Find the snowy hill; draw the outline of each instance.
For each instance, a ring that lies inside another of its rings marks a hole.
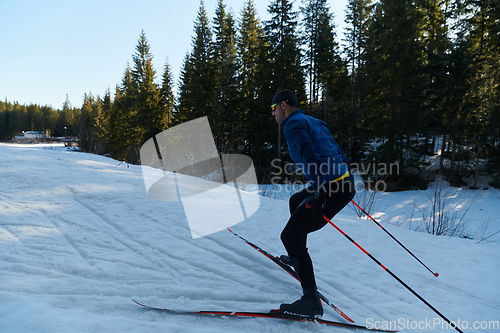
[[[57,146],[0,144],[0,332],[288,332],[351,332],[347,329],[269,319],[193,317],[147,311],[133,303],[132,298],[154,306],[194,310],[266,311],[299,298],[301,293],[298,283],[273,263],[227,231],[196,239],[192,238],[181,203],[153,201],[147,197],[140,167],[126,165],[105,157],[66,151]],[[448,318],[475,332],[499,332],[500,310],[500,289],[499,242],[481,242],[460,238],[437,237],[383,223],[386,228],[440,276],[436,278],[411,257],[372,222],[358,218],[352,209],[345,209],[334,220],[337,225]],[[440,323],[428,329],[438,316],[332,227],[328,226],[309,237],[309,250],[314,262],[320,291],[360,325],[396,323],[401,332],[455,332]],[[262,198],[259,210],[245,221],[231,228],[236,232],[277,255],[285,252],[278,237],[289,216],[287,201]],[[498,224],[495,210],[499,202],[499,191],[484,191],[474,204],[471,219],[488,219]],[[392,193],[381,201],[400,210],[407,206],[412,193]],[[344,321],[333,311],[325,307],[325,319]],[[378,214],[382,223],[391,220],[390,209],[386,208],[384,214]]]

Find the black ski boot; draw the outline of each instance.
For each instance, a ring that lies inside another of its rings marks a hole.
[[[281,304],[280,309],[283,313],[304,317],[314,317],[323,315],[323,308],[320,299],[316,290],[312,289],[310,290],[304,290],[304,295],[298,300],[291,304]]]

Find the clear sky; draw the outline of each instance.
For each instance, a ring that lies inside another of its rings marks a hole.
[[[102,96],[109,87],[113,95],[115,86],[121,82],[127,62],[132,65],[132,57],[140,34],[143,29],[150,44],[158,83],[168,58],[177,85],[184,57],[192,48],[192,38],[194,34],[194,25],[200,5],[200,0],[165,0],[161,1],[145,0],[88,0],[84,1],[62,0],[0,0],[0,100],[27,104],[51,105],[55,108],[61,109],[67,94],[72,105],[80,108],[85,93]],[[338,42],[343,38],[345,10],[348,0],[327,0],[334,15]],[[236,19],[239,19],[246,0],[224,0]],[[266,9],[271,0],[254,0],[258,15],[262,21],[271,18]],[[205,8],[210,19],[214,18],[218,0],[204,0]],[[296,0],[294,9],[298,10],[302,0]]]

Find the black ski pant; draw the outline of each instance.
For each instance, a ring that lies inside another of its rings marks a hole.
[[[316,289],[316,285],[312,262],[306,247],[307,235],[324,227],[328,222],[323,218],[316,217],[311,210],[304,205],[300,205],[305,199],[313,194],[313,188],[309,187],[298,192],[291,197],[289,203],[291,216],[287,224],[281,234],[281,239],[299,275],[303,290]],[[327,218],[331,219],[347,205],[353,198],[355,194],[355,185],[352,175],[339,181],[327,184],[326,188],[328,195],[323,209],[323,213]]]

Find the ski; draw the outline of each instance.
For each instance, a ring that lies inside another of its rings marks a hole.
[[[297,274],[292,267],[284,263],[277,257],[273,255],[256,245],[247,240],[233,231],[228,227],[227,229],[233,234],[241,239],[249,245],[267,257],[274,262],[288,273],[298,281],[301,282]],[[332,303],[322,294],[318,292],[319,297],[328,305],[338,313],[344,318],[353,324],[355,322],[337,307]]]
[[[236,311],[200,311],[178,310],[154,307],[143,304],[135,300],[132,301],[144,308],[163,312],[172,314],[189,315],[196,315],[215,316],[222,317],[226,316],[237,317],[247,317],[262,318],[279,319],[303,322],[309,321],[324,325],[367,330],[381,332],[399,332],[396,330],[387,330],[371,328],[364,326],[346,323],[342,323],[318,318],[295,316],[283,313],[278,309],[267,312],[258,312]]]

